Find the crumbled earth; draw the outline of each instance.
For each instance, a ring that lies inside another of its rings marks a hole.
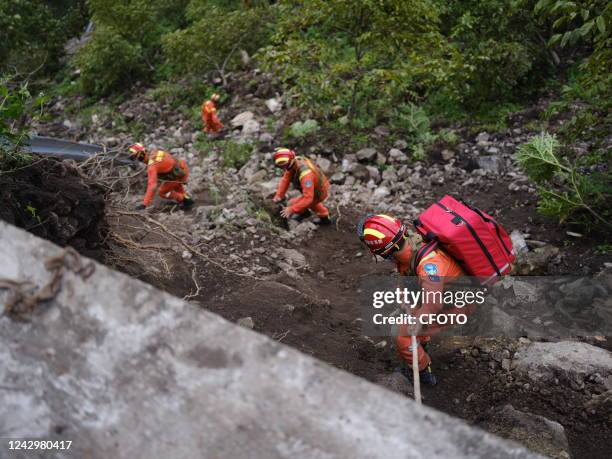
[[[27,167],[0,173],[0,219],[25,229],[40,237],[50,240],[62,246],[70,245],[86,256],[103,261],[105,228],[104,213],[104,189],[96,185],[84,181],[75,168],[69,164],[51,159],[43,159]]]
[[[299,110],[287,107],[288,103],[266,74],[256,71],[237,75],[228,82],[229,101],[218,110],[227,130],[219,137],[250,145],[250,159],[238,169],[224,166],[221,153],[209,141],[202,151],[198,121],[167,103],[157,101],[144,89],[119,106],[116,112],[130,125],[146,127],[142,138],[134,138],[126,131],[117,132],[118,121],[93,115],[89,121],[70,115],[62,121],[68,101],[60,99],[54,105],[59,121],[37,125],[39,133],[103,144],[110,149],[121,149],[135,141],[163,148],[188,161],[191,169],[189,188],[197,203],[188,213],[158,199],[148,212],[133,211],[144,190],[145,175],[124,168],[116,171],[106,211],[107,236],[106,263],[195,303],[345,370],[410,396],[413,388],[395,373],[398,362],[391,339],[363,335],[357,294],[363,277],[392,272],[393,265],[374,262],[355,235],[355,223],[364,211],[390,212],[409,222],[435,199],[447,194],[459,196],[495,216],[523,247],[518,266],[520,274],[593,274],[611,269],[610,257],[596,251],[602,236],[594,234],[567,235],[576,231],[538,214],[536,189],[513,162],[514,149],[534,133],[525,124],[538,113],[538,108],[514,115],[503,132],[477,132],[458,126],[455,132],[460,139],[456,145],[436,144],[428,161],[411,161],[405,140],[392,138],[383,126],[373,131],[369,148],[346,152],[345,145],[307,142],[297,146],[299,152],[315,158],[333,182],[329,202],[335,224],[319,228],[309,222],[289,225],[278,216],[279,207],[269,200],[280,178],[271,166],[271,148],[284,142],[283,132],[292,123],[303,118]],[[608,458],[612,449],[612,421],[609,415],[611,382],[608,375],[587,374],[581,383],[533,381],[516,369],[515,354],[525,342],[500,339],[435,338],[431,345],[434,370],[441,380],[436,388],[423,388],[425,404],[483,426],[489,409],[510,404],[518,411],[543,417],[564,426],[571,458]],[[612,345],[604,338],[585,340],[609,352]]]

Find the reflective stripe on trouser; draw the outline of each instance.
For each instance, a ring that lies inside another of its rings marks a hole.
[[[396,347],[400,358],[407,362],[408,366],[411,367],[413,355],[412,352],[412,340],[411,336],[396,336]],[[431,358],[425,351],[421,343],[429,342],[430,336],[417,336],[417,340],[419,344],[417,350],[419,371],[424,370],[431,362]]]

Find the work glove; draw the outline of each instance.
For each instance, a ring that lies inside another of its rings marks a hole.
[[[138,204],[135,208],[136,211],[141,211],[146,209],[146,206],[145,205],[141,203],[142,204]]]

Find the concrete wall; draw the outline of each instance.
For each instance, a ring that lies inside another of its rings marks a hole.
[[[102,458],[374,458],[525,458],[534,456],[522,448],[471,427],[457,420],[334,368],[129,277],[96,264],[95,273],[87,280],[66,271],[57,298],[40,306],[30,323],[18,322],[4,315],[0,319],[0,438],[47,438],[73,440],[72,450],[39,457]],[[62,252],[61,248],[0,222],[0,279],[29,280],[40,286],[50,277],[43,260]],[[0,442],[0,457],[38,457],[31,451],[24,453],[8,452],[6,440]],[[0,304],[6,303],[7,291],[0,288]]]

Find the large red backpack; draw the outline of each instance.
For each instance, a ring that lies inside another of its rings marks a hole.
[[[419,260],[437,248],[441,248],[455,259],[469,275],[479,278],[481,283],[489,285],[494,283],[511,270],[511,265],[515,258],[511,239],[503,228],[490,216],[478,209],[458,201],[451,196],[447,195],[424,211],[414,222],[415,229],[420,233],[427,244],[417,252],[416,266]]]

